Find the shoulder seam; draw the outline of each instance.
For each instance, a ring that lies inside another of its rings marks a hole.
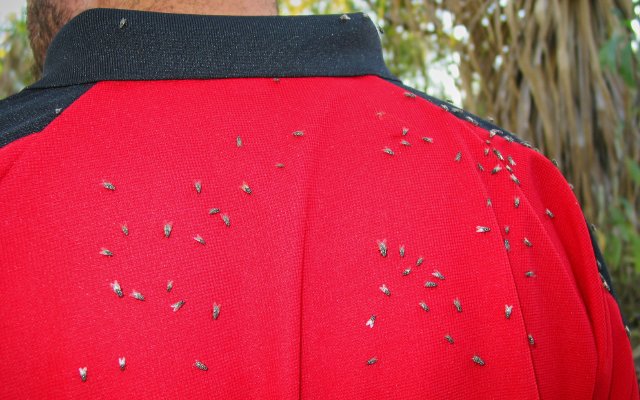
[[[455,106],[454,105],[431,96],[414,88],[404,84],[400,81],[385,79],[387,81],[411,93],[420,97],[441,108],[462,120],[482,129],[489,131],[493,135],[501,136],[508,141],[514,142],[539,152],[541,152],[535,148],[528,142],[521,139],[514,134],[486,120]]]
[[[44,89],[25,88],[20,92],[5,99],[0,102],[0,148],[29,135],[40,132],[52,123],[66,109],[70,106],[96,84],[83,84],[58,88]]]

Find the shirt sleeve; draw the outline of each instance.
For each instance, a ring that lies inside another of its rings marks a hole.
[[[555,236],[556,249],[566,256],[590,323],[597,355],[596,378],[593,398],[622,399],[639,399],[638,385],[632,353],[631,345],[606,265],[579,203],[571,187],[557,167],[542,155],[536,153],[531,155],[532,175],[529,180],[533,185],[530,195],[552,209],[555,214],[549,232]]]
[[[621,312],[607,266],[598,245],[592,230],[589,228],[590,235],[598,270],[605,290],[609,292],[611,296],[605,296],[605,310],[609,317],[609,328],[612,348],[611,353],[611,382],[609,399],[638,399],[640,395],[637,380],[633,358],[632,350],[629,341],[629,329]]]

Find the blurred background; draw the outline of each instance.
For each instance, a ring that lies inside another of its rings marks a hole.
[[[606,259],[623,313],[630,327],[636,367],[640,377],[640,234],[639,230],[640,186],[640,0],[280,0],[281,15],[319,14],[364,11],[380,27],[386,62],[394,74],[407,84],[442,99],[447,99],[484,118],[493,118],[496,123],[535,145],[558,164],[580,200],[587,218],[596,228],[597,239]],[[0,99],[13,94],[38,79],[28,42],[23,0],[1,0],[0,9]]]

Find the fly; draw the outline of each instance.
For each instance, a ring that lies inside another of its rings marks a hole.
[[[227,227],[230,227],[230,219],[228,215],[229,214],[221,214],[221,217],[223,221]]]
[[[377,242],[379,251],[383,258],[387,256],[387,248],[386,239],[385,239],[381,241],[379,239]]]
[[[169,222],[164,225],[164,236],[168,239],[172,231],[172,223]]]
[[[245,182],[243,182],[241,188],[245,193],[250,194],[252,193],[252,191],[248,184]]]
[[[436,270],[432,272],[432,276],[433,276],[438,279],[443,280],[445,280],[445,278],[443,274]]]
[[[198,369],[203,371],[207,371],[208,369],[208,368],[205,364],[200,361],[196,360],[194,364],[194,366]]]
[[[599,273],[603,286],[608,292],[611,292],[611,290],[610,286],[604,277],[601,273]]]
[[[520,182],[517,177],[513,174],[511,174],[510,177],[512,181],[518,185],[520,185]]]
[[[513,307],[513,305],[505,305],[505,315],[506,319],[509,319],[512,313]]]
[[[120,285],[117,280],[110,284],[113,290],[115,294],[116,293],[118,297],[122,298],[123,297],[123,293]]]
[[[466,119],[475,126],[479,126],[478,120],[477,122],[474,118],[473,118],[469,116],[467,116]]]
[[[185,303],[184,299],[179,301],[171,305],[171,307],[173,310],[173,312],[177,312]]]
[[[103,248],[102,250],[101,248],[100,254],[104,256],[112,257],[113,255],[113,254],[110,250]]]
[[[372,315],[367,321],[365,324],[367,326],[371,328],[373,328],[376,317],[375,315]]]
[[[145,298],[141,293],[137,291],[133,291],[130,296],[140,301],[144,301],[145,299]]]
[[[480,357],[476,355],[474,355],[472,359],[474,363],[475,363],[481,366],[484,366],[485,364],[484,360]]]
[[[458,312],[462,312],[462,309],[460,301],[457,297],[456,299],[453,300],[453,303],[455,307]]]

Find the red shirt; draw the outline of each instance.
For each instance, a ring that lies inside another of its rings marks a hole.
[[[0,328],[0,398],[26,398],[425,399],[639,399],[629,341],[604,267],[598,268],[587,224],[570,186],[551,162],[509,133],[459,109],[403,85],[385,66],[375,25],[362,14],[283,17],[190,16],[100,9],[87,11],[66,25],[50,47],[43,80],[1,104],[0,122],[0,271],[3,281]]]

